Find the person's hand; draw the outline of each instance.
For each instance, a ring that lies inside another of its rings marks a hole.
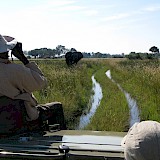
[[[16,57],[25,65],[29,63],[28,59],[26,58],[23,52],[22,47],[22,43],[18,42],[17,42],[16,46],[12,49],[11,54],[12,54]]]

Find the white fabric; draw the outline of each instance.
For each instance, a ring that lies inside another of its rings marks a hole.
[[[34,120],[38,118],[39,114],[35,106],[37,105],[37,102],[35,98],[32,93],[34,91],[42,89],[47,85],[47,80],[44,76],[42,72],[35,62],[31,62],[24,66],[19,64],[10,63],[9,64],[7,59],[0,59],[0,96],[6,96],[13,99],[19,99],[24,100],[26,109],[29,117],[28,121]]]
[[[139,123],[135,123],[130,129],[127,134],[122,141],[122,144],[120,144],[124,147],[124,151],[125,159],[128,160],[160,160],[160,123],[159,123],[155,121],[143,121]]]
[[[13,38],[8,36],[4,36],[0,35],[0,53],[3,53],[11,50],[16,46],[17,42],[17,40]]]

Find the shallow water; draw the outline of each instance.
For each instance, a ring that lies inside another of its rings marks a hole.
[[[92,87],[94,93],[91,97],[91,105],[90,110],[85,112],[80,118],[80,121],[78,126],[77,129],[82,129],[90,123],[90,118],[95,114],[97,107],[98,107],[103,96],[102,93],[102,89],[99,83],[95,80],[94,75],[90,78],[92,78],[93,89]]]
[[[98,107],[103,96],[102,91],[102,89],[99,83],[95,80],[94,75],[92,77],[93,88],[92,88],[94,93],[91,97],[91,105],[90,109],[83,114],[81,115],[79,125],[74,129],[82,129],[90,123],[90,118],[95,114],[97,107]],[[128,93],[117,83],[112,79],[110,70],[109,69],[106,73],[106,76],[110,79],[111,79],[113,83],[116,83],[118,87],[125,95],[126,99],[128,103],[128,106],[130,110],[130,128],[134,123],[139,122],[140,122],[139,111],[136,101],[131,97],[129,93]]]
[[[139,110],[137,104],[137,102],[131,97],[129,93],[128,93],[124,90],[123,89],[121,86],[112,79],[110,70],[109,69],[106,73],[106,75],[110,80],[111,78],[112,82],[116,83],[120,90],[125,94],[126,100],[127,100],[130,111],[130,128],[134,123],[139,122],[140,122]]]

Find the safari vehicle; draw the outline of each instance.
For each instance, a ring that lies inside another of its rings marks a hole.
[[[42,159],[46,160],[50,159],[55,160],[61,159],[66,160],[124,160],[123,148],[121,146],[121,141],[123,137],[124,137],[126,133],[120,132],[95,131],[79,130],[65,130],[51,129],[42,133],[36,132],[38,133],[27,133],[9,137],[7,138],[0,139],[0,159],[28,159],[35,160]]]

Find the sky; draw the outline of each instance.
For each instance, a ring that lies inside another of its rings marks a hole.
[[[62,45],[69,49],[74,47],[77,51],[84,52],[97,52],[113,54],[128,54],[131,52],[149,52],[149,49],[153,46],[160,48],[160,0],[4,0],[0,0],[0,34],[14,37],[23,44],[23,50],[27,51],[38,48],[45,48],[55,49],[58,45]]]

